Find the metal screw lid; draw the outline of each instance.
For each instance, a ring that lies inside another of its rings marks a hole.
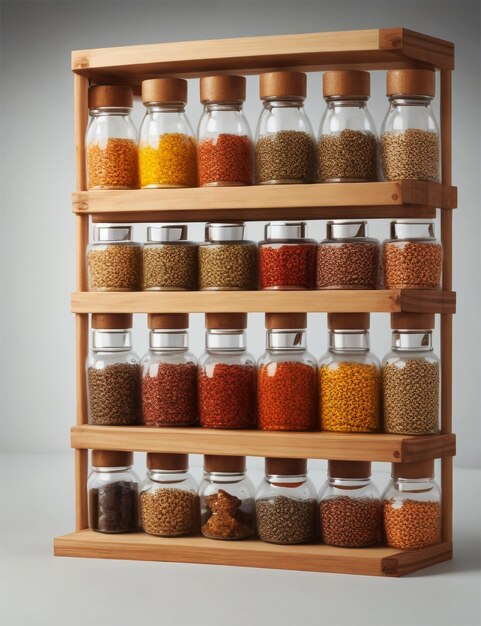
[[[394,239],[435,239],[435,229],[433,221],[421,222],[413,220],[396,220],[391,222],[390,226],[391,238]]]
[[[205,229],[205,240],[214,242],[229,241],[241,241],[244,239],[245,229],[245,224],[242,222],[238,223],[207,223]]]
[[[365,330],[329,330],[329,349],[334,351],[346,352],[355,351],[353,352],[364,351],[369,351],[369,331]]]
[[[265,225],[265,238],[269,240],[281,239],[305,239],[307,232],[307,227],[306,222],[293,222],[274,221]]]
[[[132,346],[131,332],[128,329],[118,330],[92,330],[92,349],[96,351],[101,350],[116,352],[131,350]]]
[[[149,226],[147,229],[147,242],[166,242],[183,241],[187,239],[188,230],[187,225],[162,225],[160,226]]]
[[[102,225],[98,226],[94,226],[93,235],[94,242],[108,242],[131,241],[132,237],[132,227],[128,225]]]
[[[186,351],[188,348],[188,335],[187,330],[151,330],[149,334],[149,346],[151,350],[168,351]]]
[[[360,238],[367,238],[367,228],[368,224],[367,221],[327,221],[326,234],[328,239],[337,239]]]

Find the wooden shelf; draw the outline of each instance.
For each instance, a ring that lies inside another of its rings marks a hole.
[[[276,456],[290,458],[302,458],[388,462],[413,462],[455,455],[455,434],[445,434],[418,436],[393,435],[380,433],[370,434],[320,432],[269,432],[254,430],[220,430],[197,428],[160,428],[141,426],[110,426],[78,425],[71,428],[71,444],[73,448],[84,449],[121,450],[138,451],[259,456]]]
[[[319,291],[203,291],[181,292],[74,292],[71,297],[71,308],[74,313],[113,313],[202,312],[392,312],[455,313],[456,293],[433,290],[323,290]]]
[[[277,219],[322,219],[433,218],[436,214],[435,208],[450,209],[457,206],[457,189],[453,187],[425,181],[404,180],[395,182],[349,183],[299,185],[267,185],[236,187],[170,189],[118,190],[103,190],[75,192],[73,196],[73,211],[77,214],[90,214],[94,222],[138,222],[177,221],[190,222],[223,219],[251,221]]]
[[[449,42],[401,28],[377,29],[210,40],[153,44],[122,47],[81,50],[72,52],[72,71],[99,83],[106,81],[139,85],[141,81],[147,78],[171,74],[184,77],[196,77],[206,73],[233,72],[249,74],[278,69],[294,69],[298,71],[315,71],[345,67],[363,69],[383,69],[405,67],[428,67],[440,69],[454,69],[454,45]]]
[[[108,535],[89,530],[82,531],[55,538],[54,543],[54,556],[154,561],[241,566],[278,569],[385,576],[401,576],[452,558],[452,545],[448,543],[413,551],[404,551],[383,547],[373,547],[358,549],[336,548],[320,544],[284,546],[265,543],[258,540],[228,541],[217,541],[198,536],[175,538],[156,537],[143,533]]]

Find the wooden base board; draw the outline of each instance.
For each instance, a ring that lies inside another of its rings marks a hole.
[[[309,571],[380,576],[401,576],[452,558],[452,544],[445,543],[429,548],[413,551],[404,551],[383,547],[352,549],[336,548],[319,544],[284,546],[264,543],[258,540],[230,541],[217,541],[198,536],[175,538],[162,538],[140,533],[117,535],[109,535],[87,530],[55,538],[54,543],[54,556],[192,563]]]

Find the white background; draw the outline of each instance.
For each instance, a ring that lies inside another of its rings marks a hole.
[[[478,2],[122,2],[98,2],[3,2],[1,30],[2,129],[1,330],[1,449],[6,498],[2,514],[4,573],[2,606],[5,626],[131,624],[135,610],[138,624],[167,621],[184,626],[207,624],[284,624],[294,626],[374,624],[476,626],[481,620],[476,594],[479,552],[469,550],[469,542],[476,542],[479,520],[479,484],[473,472],[463,471],[457,475],[458,538],[458,560],[400,582],[307,574],[185,566],[52,560],[50,537],[73,530],[73,458],[69,450],[69,429],[75,415],[74,320],[69,311],[69,292],[74,289],[74,225],[69,194],[74,190],[73,99],[70,50],[180,40],[402,26],[456,42],[453,133],[454,139],[453,180],[459,187],[459,207],[454,214],[454,286],[458,293],[458,311],[454,323],[454,428],[458,435],[457,468],[479,468],[480,416],[480,211],[478,190],[480,170],[480,15]],[[308,79],[307,110],[316,133],[323,108],[320,73],[311,73]],[[384,72],[373,72],[370,109],[379,129],[387,107]],[[372,350],[381,358],[391,347],[388,315],[372,315]],[[326,316],[309,315],[309,351],[320,357],[326,349]],[[263,316],[249,316],[248,347],[257,358],[264,350]],[[257,77],[249,77],[246,114],[254,132],[260,110]],[[191,350],[199,356],[203,349],[203,318],[191,315]],[[190,81],[187,113],[194,127],[200,115],[197,81]],[[137,316],[134,337],[136,350],[141,355],[148,347],[145,316]],[[453,603],[449,571],[471,601]],[[383,240],[389,234],[388,221],[371,221],[370,234]],[[310,222],[308,235],[319,240],[325,236],[325,222]],[[262,239],[262,224],[248,224],[249,239]],[[312,464],[317,485],[323,478],[323,463]],[[201,224],[190,227],[191,239],[203,238]],[[387,467],[378,466],[377,482],[384,487]],[[139,125],[143,113],[141,102],[136,102],[135,119]],[[135,235],[143,241],[146,227],[138,226]],[[143,472],[143,455],[136,455],[139,473]],[[421,613],[412,612],[411,597]],[[27,599],[32,585],[33,603]],[[258,472],[259,461],[250,463]]]

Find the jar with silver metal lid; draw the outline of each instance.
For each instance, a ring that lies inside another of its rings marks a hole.
[[[279,221],[268,223],[265,227],[265,240],[259,243],[259,277],[260,289],[310,289],[314,288],[316,258],[316,241],[306,238],[307,230],[306,222],[283,222]]]
[[[128,225],[95,225],[93,232],[93,241],[87,248],[88,283],[90,291],[135,291],[141,289],[142,259],[142,248],[140,243],[132,241],[132,227]]]
[[[245,229],[245,223],[207,223],[205,230],[205,242],[199,245],[199,289],[204,290],[252,290],[257,288],[257,243],[244,239]]]
[[[196,243],[187,240],[188,225],[169,225],[151,226],[147,228],[147,241],[143,246],[143,289],[155,291],[170,291],[193,290],[197,289],[197,261],[198,247]]]
[[[434,222],[430,221],[408,220],[396,220],[391,223],[391,238],[383,243],[383,280],[385,289],[440,289],[442,268],[443,254],[442,244],[436,240]]]
[[[317,256],[316,285],[318,289],[376,289],[378,285],[380,250],[380,244],[378,240],[368,237],[367,232],[368,225],[366,221],[328,221],[327,226],[326,238],[318,245]]]

